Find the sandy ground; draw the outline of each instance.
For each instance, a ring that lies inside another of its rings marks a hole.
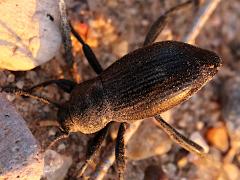
[[[195,133],[199,134],[204,138],[210,153],[214,159],[210,162],[205,162],[200,160],[174,144],[169,152],[160,156],[154,156],[150,158],[138,161],[128,161],[125,179],[143,179],[144,176],[155,175],[152,179],[240,179],[240,157],[237,149],[232,153],[229,159],[229,155],[233,142],[231,129],[226,125],[229,120],[225,118],[224,111],[225,105],[222,101],[223,97],[230,95],[223,92],[225,82],[231,77],[237,77],[240,57],[240,0],[230,0],[221,2],[216,11],[207,23],[196,40],[196,45],[216,52],[223,58],[223,67],[218,75],[198,93],[188,101],[178,106],[172,110],[172,124],[187,136],[191,136]],[[166,10],[180,2],[185,2],[181,0],[172,0],[164,1],[150,0],[146,1],[140,0],[107,0],[103,1],[69,0],[67,4],[69,12],[69,18],[73,24],[91,46],[99,59],[101,65],[105,68],[125,54],[141,46],[147,31],[151,23],[161,14]],[[56,111],[52,106],[46,105],[28,98],[17,97],[9,95],[8,99],[12,101],[27,122],[30,129],[43,148],[46,148],[53,139],[57,136],[58,130],[57,126],[52,126],[56,118]],[[51,79],[63,78],[67,70],[64,58],[63,53],[59,53],[54,59],[43,65],[27,72],[12,72],[4,70],[0,70],[0,85],[15,85],[20,88],[30,86]],[[84,160],[87,143],[90,137],[80,133],[73,134],[67,139],[59,142],[54,149],[56,151],[62,154],[72,157],[73,162],[65,179],[75,179],[77,171],[82,164]],[[171,21],[158,39],[160,41],[168,39],[178,40],[186,34],[194,16],[194,9],[190,7],[178,13]],[[76,80],[81,82],[96,76],[79,49],[80,48],[74,40],[74,53],[79,75],[74,76]],[[39,94],[47,97],[56,101],[65,102],[69,96],[52,85],[37,92]],[[109,171],[105,179],[116,179],[117,175],[114,165]],[[92,164],[89,171],[93,171],[95,166]]]

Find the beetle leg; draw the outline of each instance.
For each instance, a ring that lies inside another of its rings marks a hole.
[[[50,80],[36,85],[30,88],[26,89],[26,91],[31,92],[34,90],[53,84],[55,84],[64,91],[68,93],[72,93],[71,92],[77,84],[75,82],[68,80],[64,79],[61,79],[57,80]]]
[[[179,132],[166,122],[164,121],[160,115],[158,115],[154,117],[157,121],[157,125],[166,133],[170,136],[170,138],[185,149],[189,151],[190,152],[192,152],[201,156],[203,156],[205,155],[204,150],[201,146],[187,138],[181,134]]]
[[[90,161],[92,161],[93,158],[99,150],[100,149],[103,142],[112,123],[111,122],[109,123],[101,130],[95,135],[89,144],[87,149],[86,160],[82,167],[81,167],[78,177],[81,177],[86,169]]]
[[[81,37],[76,31],[70,23],[71,31],[74,36],[82,45],[82,49],[84,53],[84,54],[88,61],[90,65],[97,74],[100,74],[103,70],[103,69],[98,61],[96,56],[90,46],[84,42],[84,41]]]
[[[119,179],[122,180],[123,180],[123,176],[126,164],[125,150],[125,146],[124,135],[126,131],[127,127],[127,124],[125,123],[121,123],[119,128],[117,137],[116,142],[116,147],[115,152],[116,160],[117,170],[119,175]]]
[[[196,0],[189,0],[172,8],[167,11],[162,15],[153,23],[148,32],[145,38],[145,40],[143,46],[146,46],[152,44],[156,39],[163,29],[168,22],[172,15],[177,11],[182,9],[186,7],[192,3],[196,2]]]

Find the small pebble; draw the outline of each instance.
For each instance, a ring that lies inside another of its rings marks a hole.
[[[224,171],[226,175],[228,180],[238,180],[240,176],[239,168],[235,165],[233,164],[224,164]]]
[[[61,151],[65,150],[66,149],[66,145],[64,143],[60,143],[62,144],[59,144],[57,150],[58,148],[58,152]]]
[[[119,57],[121,57],[127,54],[128,50],[128,42],[126,41],[122,41],[118,43],[113,47],[113,53],[117,55]]]
[[[144,180],[167,180],[169,179],[160,166],[155,165],[151,165],[149,166],[145,169]]]
[[[24,83],[24,81],[18,81],[16,84],[17,88],[22,89],[23,89]]]
[[[49,136],[55,136],[56,134],[56,129],[55,128],[51,128],[48,133]]]
[[[50,180],[63,180],[65,177],[68,171],[68,170],[72,163],[72,158],[70,157],[65,156],[61,155],[56,152],[52,150],[48,150],[45,152],[44,163],[44,172],[43,177],[45,177]]]
[[[174,176],[176,173],[177,169],[176,165],[173,164],[173,163],[169,163],[163,166],[163,167],[166,171],[169,176]]]
[[[43,109],[44,112],[50,112],[50,107],[48,106],[44,106]]]
[[[149,21],[147,19],[143,19],[141,22],[142,25],[144,26],[148,26],[149,25]]]
[[[6,97],[10,102],[14,101],[16,97],[14,96],[16,95],[7,94]]]
[[[107,0],[107,5],[112,8],[116,8],[118,6],[118,2],[115,0],[109,0],[108,2]]]
[[[188,159],[185,157],[181,158],[177,163],[179,168],[181,168],[185,167],[188,163]]]
[[[35,82],[35,81],[38,77],[36,72],[34,71],[28,71],[26,74],[26,78],[34,82]]]
[[[11,73],[11,74],[8,75],[7,80],[10,84],[11,83],[15,81],[15,75]]]
[[[198,131],[203,129],[204,127],[204,122],[198,121],[196,123],[196,127]]]
[[[149,157],[164,154],[170,150],[172,145],[172,142],[165,132],[164,132],[158,127],[157,127],[151,119],[147,119],[146,121],[145,119],[136,132],[131,138],[128,143],[127,148],[127,157],[130,159],[135,160],[139,160],[149,158]],[[141,137],[144,137],[144,142],[143,140]]]
[[[225,126],[225,125],[222,124],[218,127],[214,127],[208,130],[207,134],[207,138],[210,143],[218,149],[222,151],[223,152],[225,152],[229,147],[228,135],[227,130]]]

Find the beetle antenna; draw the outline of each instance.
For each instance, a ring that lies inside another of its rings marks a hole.
[[[19,96],[24,96],[32,98],[42,102],[46,104],[51,104],[58,108],[60,108],[60,105],[44,97],[39,96],[31,94],[31,91],[19,89],[20,88],[5,86],[7,87],[3,87],[0,91],[1,92],[11,93],[16,95]]]
[[[163,131],[169,135],[172,140],[181,146],[185,149],[190,152],[192,152],[202,157],[205,156],[205,153],[203,148],[199,145],[181,134],[169,124],[163,120],[161,116],[159,115],[158,115],[154,117],[157,121],[157,126],[159,126]]]

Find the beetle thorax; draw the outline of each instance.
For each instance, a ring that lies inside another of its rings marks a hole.
[[[110,112],[105,99],[102,86],[100,79],[96,78],[95,79],[84,82],[80,84],[72,91],[70,101],[65,104],[64,108],[59,110],[60,118],[59,116],[61,126],[69,132],[81,132],[85,134],[89,134],[94,133],[100,130],[105,127],[107,123],[111,121],[111,117],[109,116]]]

